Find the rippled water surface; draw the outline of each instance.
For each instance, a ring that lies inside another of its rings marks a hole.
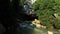
[[[26,23],[22,23],[18,25],[21,27],[17,28],[18,32],[17,30],[18,34],[22,33],[20,34],[45,34],[47,33],[42,30],[38,29],[34,27],[33,26],[33,25]]]

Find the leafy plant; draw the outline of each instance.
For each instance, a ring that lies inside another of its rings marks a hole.
[[[38,16],[39,20],[43,21],[41,22],[42,24],[47,26],[48,27],[53,25],[54,23],[56,27],[56,28],[60,28],[60,20],[57,21],[57,18],[55,21],[55,18],[53,16],[54,13],[60,13],[60,0],[37,0],[32,6],[35,11],[37,16]],[[58,23],[57,24],[57,22],[58,22]]]

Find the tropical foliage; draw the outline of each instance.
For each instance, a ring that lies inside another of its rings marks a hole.
[[[48,26],[47,27],[55,25],[54,26],[54,27],[59,28],[60,28],[60,19],[54,18],[53,14],[54,16],[54,13],[58,13],[59,15],[60,11],[60,0],[37,0],[32,6],[34,10],[35,11],[37,16],[38,16],[39,20],[41,20],[41,24]]]

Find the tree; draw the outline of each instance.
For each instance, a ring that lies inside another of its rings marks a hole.
[[[59,2],[60,0],[37,0],[32,6],[36,13],[38,17],[42,22],[42,24],[48,26],[48,27],[54,25],[52,24],[56,24],[57,22],[56,29],[57,27],[58,26],[60,26],[60,25],[58,25],[57,21],[55,23],[55,18],[53,16],[54,13],[60,13],[60,9],[59,11],[60,7],[60,3]]]

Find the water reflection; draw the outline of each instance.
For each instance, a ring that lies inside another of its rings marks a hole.
[[[31,21],[20,21],[19,26],[17,29],[17,34],[47,34],[47,32],[40,29],[35,28],[35,25],[31,24]]]
[[[20,34],[32,34],[33,33],[33,29],[34,29],[33,25],[30,24],[32,23],[25,22],[21,22],[23,23],[19,23],[19,27],[17,29],[17,33]]]

